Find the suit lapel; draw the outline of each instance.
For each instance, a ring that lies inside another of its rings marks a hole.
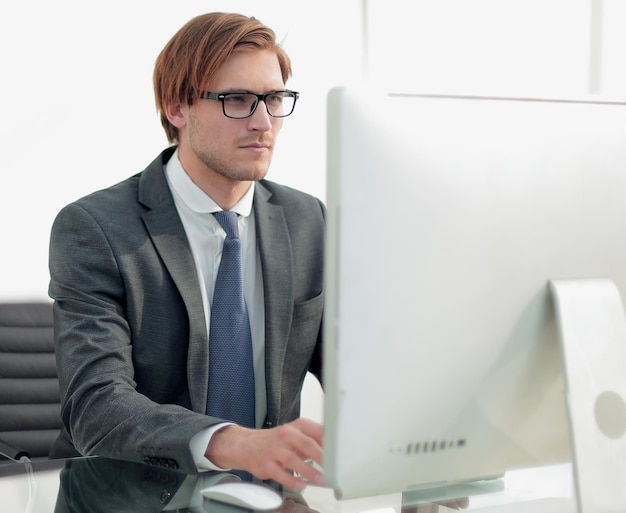
[[[292,254],[289,242],[289,234],[283,208],[270,202],[271,193],[258,182],[255,189],[254,205],[257,239],[262,267],[265,309],[265,349],[268,420],[275,425],[280,422],[279,415],[283,366],[293,311]]]
[[[183,225],[179,217],[164,175],[164,164],[170,157],[174,149],[168,149],[142,173],[139,189],[139,201],[148,208],[143,217],[146,227],[163,262],[174,282],[184,302],[189,318],[189,334],[187,368],[190,398],[193,411],[204,414],[206,410],[207,387],[202,385],[208,383],[208,339],[202,300],[197,280],[193,258]]]

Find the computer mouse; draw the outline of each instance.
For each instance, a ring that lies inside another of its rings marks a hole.
[[[277,510],[282,506],[283,500],[282,496],[276,491],[264,485],[240,481],[230,481],[209,486],[201,490],[201,494],[208,499],[239,507],[247,510],[264,511],[270,511]]]

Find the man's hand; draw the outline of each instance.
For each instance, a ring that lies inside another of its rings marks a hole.
[[[322,446],[323,426],[308,419],[301,418],[289,423],[270,429],[250,429],[232,425],[227,426],[214,434],[205,453],[206,458],[220,467],[247,471],[258,478],[265,480],[271,479],[288,488],[301,490],[309,483],[324,485],[323,475],[307,461],[311,460],[321,466],[322,462]]]

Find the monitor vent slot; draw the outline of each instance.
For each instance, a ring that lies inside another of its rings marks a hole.
[[[406,455],[413,455],[428,454],[465,448],[466,440],[462,438],[461,439],[451,440],[430,440],[414,442],[408,442],[403,448],[399,447],[395,449],[391,448],[389,452],[403,453]]]

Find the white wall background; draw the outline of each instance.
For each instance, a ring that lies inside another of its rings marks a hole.
[[[47,298],[47,244],[51,224],[59,208],[78,197],[118,181],[143,169],[167,144],[154,108],[151,84],[152,67],[159,50],[180,26],[197,14],[214,10],[233,11],[255,16],[274,28],[294,62],[294,76],[289,85],[302,93],[295,115],[286,121],[269,177],[325,198],[325,99],[328,88],[365,78],[400,88],[436,93],[445,92],[566,96],[594,93],[626,99],[626,0],[320,0],[308,3],[279,0],[112,0],[96,3],[73,0],[19,0],[0,4],[0,89],[3,118],[0,128],[0,225],[3,233],[0,255],[0,301]]]
[[[577,96],[588,93],[618,95],[626,99],[626,30],[626,2],[622,0],[440,0],[434,1],[372,0],[367,2],[369,65],[369,74],[372,79],[432,93],[451,92],[505,95]]]

